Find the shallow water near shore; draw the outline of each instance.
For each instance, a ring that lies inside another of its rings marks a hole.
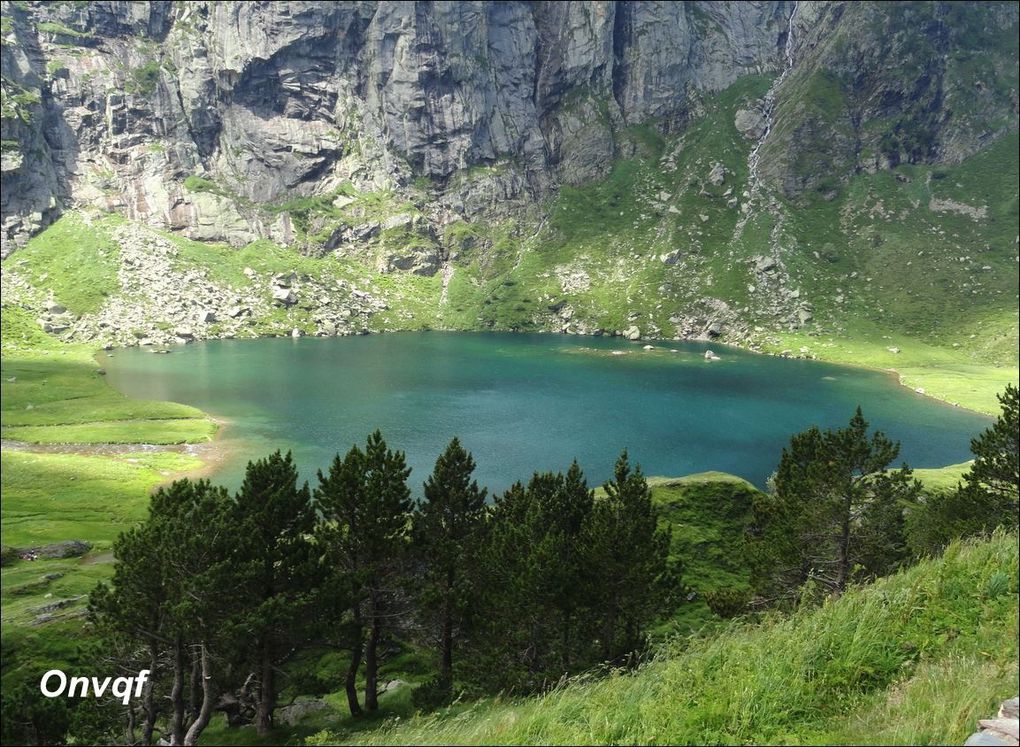
[[[315,482],[315,473],[378,427],[391,447],[405,451],[416,495],[442,449],[454,435],[475,455],[479,483],[499,492],[536,471],[565,470],[576,457],[593,486],[610,477],[615,459],[624,447],[648,475],[681,475],[708,470],[731,472],[763,487],[791,435],[810,426],[845,427],[859,403],[869,423],[903,444],[900,458],[914,467],[937,467],[970,459],[969,441],[992,422],[990,418],[933,401],[902,387],[886,373],[802,360],[780,359],[711,344],[655,342],[653,351],[619,339],[540,335],[426,332],[335,338],[219,340],[174,347],[170,355],[155,355],[145,348],[122,349],[103,361],[109,383],[132,397],[183,402],[230,421],[230,446],[209,477],[234,489],[240,484],[246,461],[277,449],[292,450],[303,477]],[[706,361],[705,350],[713,349],[721,359]]]

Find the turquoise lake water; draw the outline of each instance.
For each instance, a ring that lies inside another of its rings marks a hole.
[[[935,467],[970,459],[969,440],[990,424],[990,418],[935,402],[898,385],[890,374],[807,361],[780,359],[707,344],[656,343],[654,352],[621,340],[562,336],[427,332],[353,337],[208,341],[174,348],[170,355],[156,355],[143,348],[120,350],[102,361],[111,384],[132,397],[183,402],[230,421],[225,434],[228,455],[211,478],[233,488],[239,484],[246,461],[278,448],[292,450],[303,475],[311,481],[337,451],[344,453],[378,427],[389,445],[406,452],[416,494],[442,449],[455,434],[475,456],[479,482],[498,492],[537,471],[566,469],[575,457],[593,485],[609,478],[616,457],[625,446],[647,474],[673,476],[708,470],[731,472],[763,486],[791,435],[813,425],[842,428],[860,403],[868,421],[902,443],[901,459],[916,467]],[[706,362],[704,350],[712,348],[722,359]]]

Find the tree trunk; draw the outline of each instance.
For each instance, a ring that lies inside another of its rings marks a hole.
[[[442,620],[441,641],[441,651],[439,679],[443,688],[448,689],[452,688],[453,678],[452,660],[453,656],[452,623],[452,616],[447,606]]]
[[[845,589],[848,580],[850,568],[849,548],[850,540],[850,528],[851,498],[849,494],[845,499],[841,519],[841,530],[837,550],[837,563],[834,595],[839,597]]]
[[[197,716],[185,735],[184,744],[190,746],[197,745],[199,737],[208,724],[213,710],[215,696],[214,687],[210,670],[208,652],[205,644],[203,641],[200,651],[202,702]]]
[[[562,641],[561,666],[564,672],[568,672],[570,668],[570,663],[571,659],[570,652],[571,639],[570,632],[570,612],[566,610],[563,613]]]
[[[619,605],[619,592],[614,590],[613,601],[607,612],[605,622],[603,629],[602,654],[602,660],[608,662],[614,657],[614,648],[613,644],[617,625]]]
[[[259,697],[256,716],[256,731],[259,736],[267,736],[273,725],[272,720],[275,703],[274,683],[275,673],[272,664],[271,652],[269,643],[265,642],[262,647],[262,655]]]
[[[142,744],[151,746],[156,718],[156,710],[154,700],[154,682],[157,676],[158,648],[156,641],[152,639],[149,646],[149,676],[144,686],[142,705],[145,714],[145,718],[142,735]]]
[[[371,604],[371,617],[368,642],[367,642],[365,658],[366,674],[365,697],[365,708],[370,714],[378,711],[378,661],[377,657],[378,647],[381,635],[381,612],[378,600],[373,598]]]
[[[136,740],[135,728],[136,724],[135,713],[135,708],[133,703],[129,702],[127,709],[127,723],[125,736],[126,738],[126,744],[133,745],[137,743]]]
[[[356,604],[354,611],[354,620],[355,636],[351,646],[351,660],[345,678],[345,688],[350,712],[352,717],[361,716],[362,710],[359,701],[357,689],[357,676],[362,660],[364,648],[363,642],[364,632],[359,609]]]
[[[180,636],[176,636],[174,644],[173,675],[173,681],[171,693],[171,700],[173,711],[171,730],[171,745],[182,745],[185,732],[184,722],[185,718],[185,706],[183,693],[184,689],[184,671],[185,663],[184,644]]]
[[[439,671],[440,684],[447,690],[452,689],[453,677],[452,661],[453,655],[453,614],[452,610],[453,576],[452,572],[448,572],[446,595],[444,600],[441,633],[441,651]]]
[[[201,677],[201,656],[197,657],[193,656],[191,670],[189,686],[189,716],[192,722],[198,719],[200,711],[202,694],[201,689],[202,684]]]

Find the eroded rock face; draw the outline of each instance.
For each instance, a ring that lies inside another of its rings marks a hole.
[[[4,254],[73,205],[97,206],[199,239],[242,245],[260,237],[287,244],[302,235],[286,206],[297,199],[336,194],[342,185],[408,195],[418,179],[429,183],[422,210],[433,234],[451,220],[502,217],[532,209],[561,184],[580,185],[603,176],[626,151],[622,128],[650,122],[662,132],[678,133],[701,112],[706,97],[748,74],[773,74],[793,66],[777,92],[771,132],[757,102],[747,101],[737,114],[736,128],[752,141],[763,136],[761,178],[795,196],[828,176],[892,166],[903,160],[958,161],[1015,125],[1016,93],[997,58],[973,75],[955,64],[954,50],[965,49],[968,32],[1016,27],[1016,4],[957,5],[823,2],[790,0],[722,1],[433,2],[164,2],[16,3],[4,0],[2,171],[5,187],[0,203]],[[435,262],[399,255],[391,264],[427,270]],[[338,235],[327,251],[353,241]],[[890,122],[887,129],[864,126],[874,121]],[[967,11],[967,24],[951,21]]]
[[[785,3],[443,2],[261,2],[121,3],[110,0],[85,4],[3,3],[3,14],[13,21],[3,47],[5,91],[24,94],[20,111],[3,118],[4,149],[2,218],[5,253],[73,204],[95,205],[202,240],[244,244],[259,236],[286,242],[289,230],[244,207],[329,192],[346,181],[365,189],[398,189],[421,177],[435,181],[437,205],[464,217],[508,210],[508,203],[533,201],[561,183],[578,184],[605,174],[618,152],[613,132],[623,125],[661,116],[665,127],[689,117],[692,95],[723,88],[743,73],[776,68]],[[449,180],[471,166],[503,164],[503,168],[465,186]],[[412,258],[398,258],[395,265],[423,266]],[[201,190],[185,179],[204,179]]]

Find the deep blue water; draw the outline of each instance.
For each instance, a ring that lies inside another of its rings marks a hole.
[[[120,350],[104,362],[110,383],[130,396],[188,403],[231,422],[224,435],[231,448],[212,478],[233,488],[239,485],[245,461],[279,448],[292,450],[304,476],[313,481],[316,470],[379,427],[389,445],[406,452],[415,493],[431,470],[436,457],[454,434],[475,455],[479,482],[498,491],[536,471],[566,469],[575,457],[593,485],[609,478],[616,457],[625,446],[648,475],[679,475],[708,470],[731,472],[763,486],[791,435],[810,426],[842,427],[860,403],[867,420],[904,445],[900,457],[915,467],[935,467],[970,459],[969,440],[992,422],[989,418],[927,399],[908,390],[884,373],[815,362],[760,356],[729,348],[693,343],[657,343],[655,352],[620,340],[560,336],[428,332],[353,337],[209,341],[175,348],[170,355],[154,355],[142,348]],[[705,349],[714,348],[722,360],[705,361]]]

